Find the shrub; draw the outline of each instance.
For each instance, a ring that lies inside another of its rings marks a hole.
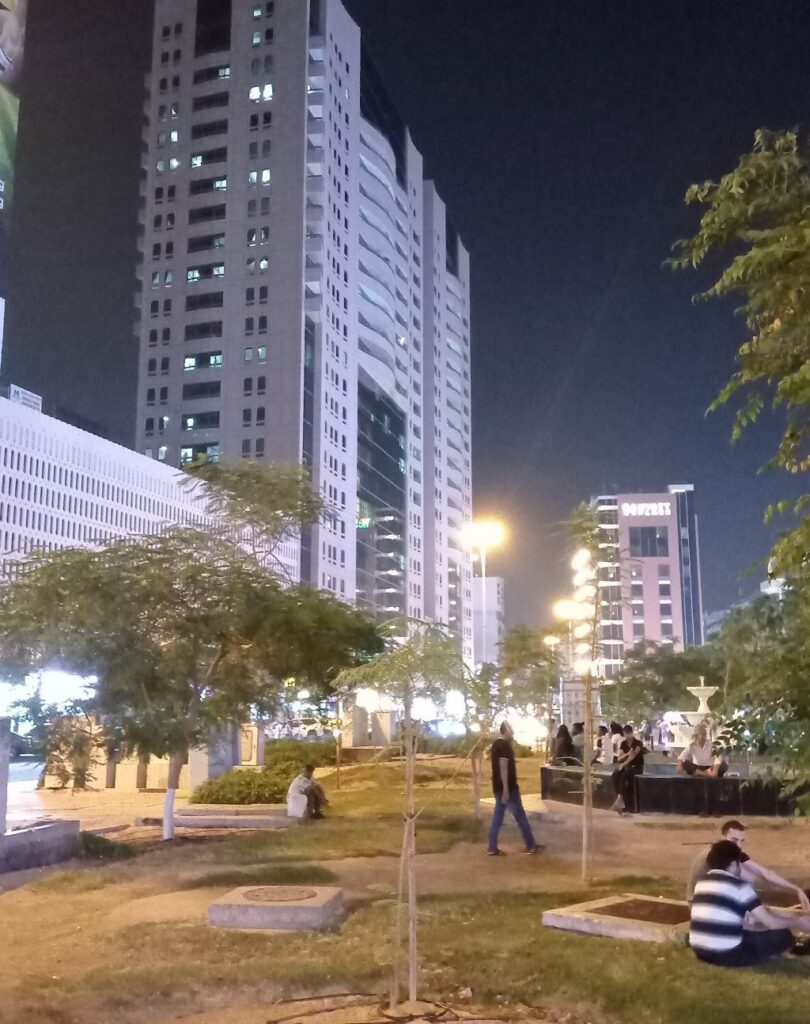
[[[128,844],[110,840],[104,837],[91,832],[83,831],[80,834],[80,856],[85,859],[106,860],[119,860],[130,859],[137,856],[137,850],[132,846]]]
[[[336,759],[336,741],[327,739],[310,741],[292,739],[268,740],[265,745],[265,766],[269,769],[274,769],[278,766],[284,766],[285,770],[291,766],[295,767],[291,777],[298,774],[306,764],[311,764],[315,767],[334,766]]]
[[[285,771],[271,770],[266,768],[256,772],[232,770],[215,779],[205,781],[194,790],[190,799],[190,803],[233,804],[276,804],[285,802],[286,793],[292,778],[300,772],[300,766]]]

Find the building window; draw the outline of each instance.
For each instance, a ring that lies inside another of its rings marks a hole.
[[[241,451],[243,458],[249,458],[251,454],[251,442],[248,438],[242,441]]]
[[[265,421],[265,415],[266,411],[264,406],[259,406],[256,410],[256,425],[259,426],[264,425]]]
[[[256,458],[263,458],[265,451],[265,438],[257,438],[256,440],[255,453]]]
[[[251,395],[253,390],[253,379],[249,377],[244,379],[243,384],[243,395]]]
[[[643,527],[629,527],[630,557],[668,557],[669,553],[668,534],[668,528],[664,526],[647,526]]]
[[[155,388],[148,388],[146,394],[146,405],[155,405]]]
[[[150,417],[145,419],[145,426],[144,430],[145,434],[150,435],[154,433],[154,418]]]
[[[244,350],[244,363],[253,362],[253,347],[246,347]]]
[[[261,395],[265,394],[266,388],[266,376],[259,376],[257,379],[257,394]]]
[[[184,371],[190,371],[210,369],[218,369],[222,367],[222,354],[220,350],[189,355],[184,358]]]
[[[245,321],[245,335],[252,335],[254,331],[254,317],[248,317]]]
[[[255,300],[255,289],[252,287],[246,289],[246,304],[253,304]]]
[[[157,363],[156,359],[149,359],[147,365],[147,371],[148,375],[153,376],[157,373]]]
[[[242,420],[243,426],[250,426],[252,422],[252,410],[249,408],[244,408],[243,411]]]

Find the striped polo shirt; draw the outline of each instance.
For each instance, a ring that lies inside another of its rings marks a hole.
[[[691,911],[690,944],[698,956],[721,957],[737,948],[743,940],[744,920],[747,913],[761,905],[759,898],[751,885],[726,871],[713,870],[696,883]]]

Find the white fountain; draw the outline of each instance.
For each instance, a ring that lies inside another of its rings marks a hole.
[[[691,743],[695,728],[705,720],[711,713],[708,703],[709,699],[718,691],[719,687],[705,685],[704,677],[700,677],[700,686],[687,687],[688,692],[692,693],[698,700],[699,704],[697,710],[692,712],[677,711],[673,713],[673,719],[669,721],[669,727],[673,734],[673,739],[669,747],[674,751],[679,751]],[[674,719],[675,714],[679,719]]]

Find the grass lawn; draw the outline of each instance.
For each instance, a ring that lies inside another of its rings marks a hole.
[[[392,858],[399,853],[398,768],[385,765],[348,771],[340,794],[327,779],[334,815],[330,821],[269,834],[251,834],[193,845],[175,844],[97,869],[63,872],[0,897],[0,914],[6,939],[16,936],[0,960],[0,1023],[9,1024],[123,1024],[170,1019],[202,1007],[213,992],[225,1004],[321,990],[386,991],[391,972],[394,907],[392,899],[370,890],[336,933],[270,934],[226,932],[183,920],[131,924],[117,914],[134,900],[197,898],[241,884],[341,884],[342,859],[373,877],[374,857]],[[761,971],[721,971],[701,964],[684,948],[592,938],[543,929],[539,918],[544,909],[622,891],[680,894],[682,879],[627,876],[583,890],[577,883],[575,862],[509,857],[495,866],[459,842],[479,836],[482,827],[472,819],[469,777],[452,778],[452,769],[434,769],[421,775],[419,803],[427,806],[419,835],[421,853],[433,849],[470,890],[423,897],[420,901],[420,953],[423,995],[452,1001],[459,988],[471,987],[475,1003],[516,1015],[524,1007],[544,1007],[596,1024],[683,1024],[715,1014],[736,1024],[804,1024],[810,1016],[810,963],[804,960],[783,961]],[[497,891],[500,868],[534,881],[530,891]]]

